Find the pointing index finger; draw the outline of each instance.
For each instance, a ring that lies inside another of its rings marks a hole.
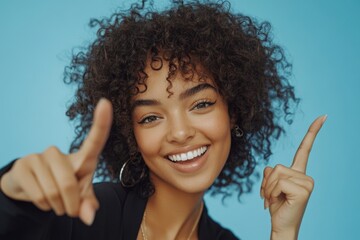
[[[292,169],[305,173],[308,160],[313,144],[318,133],[327,118],[327,115],[324,115],[317,118],[310,126],[297,151],[294,158],[293,162],[291,166]]]
[[[112,111],[112,106],[109,100],[102,98],[98,103],[95,109],[92,126],[87,137],[82,144],[76,157],[77,159],[80,155],[82,160],[76,163],[75,169],[79,170],[83,164],[86,159],[91,159],[96,160],[100,154],[107,140],[111,127],[113,114]]]

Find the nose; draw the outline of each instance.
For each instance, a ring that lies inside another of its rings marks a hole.
[[[173,143],[179,144],[183,144],[187,142],[192,139],[195,135],[196,131],[194,127],[191,123],[187,116],[183,115],[172,119],[169,119],[168,131],[167,136],[167,141]]]

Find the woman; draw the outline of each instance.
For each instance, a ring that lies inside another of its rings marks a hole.
[[[99,26],[97,38],[86,50],[74,56],[71,65],[66,70],[66,82],[78,86],[75,100],[66,112],[71,120],[77,120],[76,137],[72,144],[70,154],[63,154],[54,146],[41,153],[28,155],[15,161],[1,170],[1,215],[0,237],[8,239],[237,239],[234,235],[209,217],[202,198],[206,191],[227,196],[233,193],[241,194],[250,191],[252,185],[249,177],[261,159],[266,160],[271,156],[271,141],[278,138],[284,131],[279,122],[280,116],[291,117],[291,106],[299,101],[287,79],[291,68],[280,47],[272,43],[269,23],[259,23],[248,17],[230,12],[227,3],[207,3],[174,1],[172,8],[163,12],[152,12],[144,0],[141,5],[134,4],[129,11],[116,13],[108,19],[92,22],[93,26]],[[314,138],[327,117],[319,117],[311,126],[295,157],[291,167],[279,166],[265,168],[261,191],[265,207],[270,209],[272,223],[271,239],[296,239],[306,205],[313,187],[313,180],[305,174],[307,160]],[[110,181],[92,185],[93,174]]]

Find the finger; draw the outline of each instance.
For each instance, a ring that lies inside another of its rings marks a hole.
[[[95,218],[96,210],[93,206],[93,204],[88,200],[85,201],[81,204],[79,217],[85,224],[89,226],[92,225],[93,222]]]
[[[305,173],[308,160],[311,149],[317,134],[327,118],[327,114],[323,116],[319,117],[313,122],[309,128],[307,133],[303,139],[295,155],[293,162],[291,166],[292,169]]]
[[[79,183],[80,189],[80,196],[82,199],[88,197],[86,196],[90,196],[93,192],[92,191],[93,184],[92,182],[93,176],[90,174],[88,174],[88,175],[82,178]]]
[[[28,180],[24,181],[23,181],[22,185],[26,190],[25,189],[25,194],[29,197],[31,201],[35,206],[44,211],[48,211],[51,209],[51,205],[48,202],[45,195],[42,191],[40,187],[39,188],[39,184],[33,175],[30,179],[30,177],[25,178]]]
[[[10,182],[17,182],[18,188],[20,190],[20,194],[13,199],[20,200],[29,201],[33,203],[36,207],[44,211],[49,211],[51,208],[50,204],[48,203],[44,194],[41,189],[37,180],[32,171],[28,171],[32,168],[25,166],[20,166],[18,167],[14,165],[17,169],[11,172],[9,176],[11,178]],[[15,164],[20,164],[27,165],[23,162],[16,163],[16,161]],[[35,160],[37,158],[40,156],[34,155]]]
[[[291,179],[281,179],[278,181],[273,189],[270,194],[270,204],[276,203],[277,202],[285,197],[288,202],[290,203],[295,200],[299,202],[307,202],[311,193],[309,190],[302,185],[303,181],[299,179],[295,178]]]
[[[47,164],[55,181],[56,185],[59,190],[60,196],[67,215],[74,217],[78,216],[80,203],[80,188],[72,165],[69,159],[56,148],[54,147],[49,147],[44,153],[44,157],[48,158]]]
[[[272,198],[275,196],[278,197],[280,193],[276,192],[274,192],[276,187],[283,181],[289,182],[287,181],[289,181],[305,189],[306,189],[309,194],[312,192],[314,185],[312,178],[308,177],[306,178],[290,177],[288,178],[281,178],[274,181],[268,186],[264,189],[264,194],[265,198],[269,200],[269,202],[273,202]],[[290,192],[285,192],[285,191],[282,193],[286,194],[290,194]],[[295,187],[292,192],[292,193],[296,192],[296,191]],[[287,198],[288,200],[288,196],[286,196]],[[289,198],[291,197],[290,195]]]
[[[263,174],[263,178],[261,186],[260,193],[261,198],[264,198],[264,188],[267,182],[268,177],[272,171],[274,169],[270,167],[265,167],[267,168],[264,168]]]
[[[78,177],[80,177],[94,171],[95,170],[98,158],[106,142],[111,128],[112,120],[112,106],[110,102],[106,98],[102,98],[97,105],[94,114],[93,123],[91,128],[87,137],[84,141],[78,152],[70,155],[71,160]]]
[[[96,211],[99,208],[99,204],[97,199],[94,193],[93,186],[92,184],[88,185],[87,185],[82,195],[83,197],[80,207],[79,217],[85,224],[90,225],[93,223],[95,217]]]
[[[307,176],[303,173],[293,169],[291,169],[283,165],[279,164],[274,167],[273,171],[270,172],[267,178],[264,188],[268,188],[274,181],[284,178],[285,179],[293,177],[301,178],[305,179],[309,176]]]
[[[50,169],[46,166],[43,161],[32,161],[33,168],[33,172],[41,189],[45,196],[49,204],[54,211],[56,215],[63,215],[65,212],[65,208],[62,202],[60,192],[51,173]]]
[[[3,175],[1,179],[1,189],[5,195],[13,199],[18,200],[32,202],[35,206],[44,211],[47,211],[51,209],[50,205],[47,203],[45,198],[37,182],[28,165],[25,159],[21,159],[16,161],[13,166],[11,170]],[[37,158],[39,157],[35,154],[25,157],[28,159]]]

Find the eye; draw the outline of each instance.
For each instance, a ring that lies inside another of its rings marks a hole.
[[[211,106],[215,104],[216,102],[217,101],[201,100],[200,101],[196,103],[196,105],[191,109],[193,110],[197,110],[206,108]]]
[[[152,116],[148,116],[142,119],[137,123],[141,124],[149,124],[159,119],[160,119],[160,118],[154,115],[150,115]]]

